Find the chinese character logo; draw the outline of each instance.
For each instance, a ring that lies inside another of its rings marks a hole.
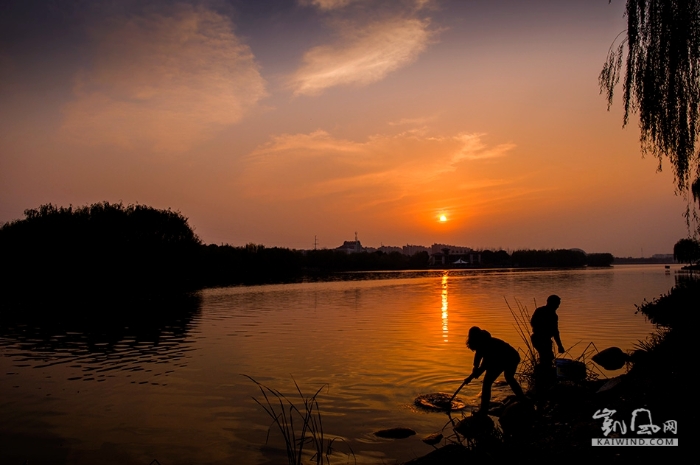
[[[640,408],[632,411],[629,431],[635,432],[639,435],[651,435],[660,431],[662,427],[653,423],[651,411],[644,408]],[[623,435],[627,433],[627,425],[624,420],[614,420],[613,417],[617,410],[604,408],[595,412],[592,419],[603,419],[602,429],[604,436],[608,437],[609,434],[618,432]],[[677,422],[674,420],[669,420],[663,423],[663,432],[670,432],[677,435]]]

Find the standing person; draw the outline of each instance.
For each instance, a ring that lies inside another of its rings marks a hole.
[[[526,400],[523,391],[514,376],[520,360],[517,350],[504,341],[493,337],[489,332],[474,326],[469,331],[466,344],[469,349],[476,351],[472,373],[463,381],[466,385],[472,380],[477,378],[485,371],[482,389],[481,404],[478,414],[487,414],[490,403],[492,385],[499,375],[503,373],[506,381],[512,389],[518,400]]]
[[[551,367],[553,361],[555,357],[552,348],[552,338],[556,342],[559,354],[566,352],[561,341],[558,326],[558,316],[556,312],[560,304],[561,300],[557,295],[550,295],[547,299],[547,304],[536,309],[531,319],[532,332],[531,339],[533,346],[538,352],[540,365]]]

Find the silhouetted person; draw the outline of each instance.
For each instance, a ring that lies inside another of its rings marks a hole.
[[[487,331],[475,326],[469,330],[466,344],[469,349],[476,351],[473,371],[465,381],[465,385],[474,379],[478,379],[481,374],[485,372],[483,383],[480,409],[477,414],[487,414],[490,402],[492,385],[499,375],[503,373],[506,381],[519,400],[526,400],[521,388],[514,376],[520,360],[517,350],[502,340],[495,338]]]
[[[558,326],[558,316],[556,312],[560,304],[561,300],[557,295],[550,295],[547,299],[547,304],[536,309],[531,319],[531,324],[533,332],[531,336],[533,347],[537,350],[539,357],[539,364],[550,368],[555,357],[552,347],[552,338],[556,342],[559,354],[566,352],[561,341]]]

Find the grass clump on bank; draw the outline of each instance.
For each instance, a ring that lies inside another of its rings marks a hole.
[[[313,395],[309,396],[304,395],[296,382],[294,384],[300,399],[299,407],[281,392],[260,383],[248,375],[244,375],[259,387],[264,400],[253,399],[267,414],[273,420],[268,430],[266,444],[269,439],[270,431],[275,426],[280,433],[285,443],[287,460],[289,465],[301,465],[304,457],[310,456],[309,460],[319,465],[330,464],[330,457],[335,439],[326,439],[324,435],[323,424],[317,398],[320,393],[325,386],[321,386]]]

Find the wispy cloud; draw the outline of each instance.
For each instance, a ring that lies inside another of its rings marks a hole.
[[[316,95],[331,87],[349,85],[366,85],[383,79],[390,73],[414,61],[420,53],[425,50],[431,38],[428,21],[412,18],[393,19],[376,22],[363,27],[353,27],[346,25],[342,28],[340,41],[335,44],[319,46],[311,49],[303,57],[303,64],[292,77],[291,82],[295,95]]]
[[[400,204],[403,209],[434,208],[441,200],[459,198],[462,203],[468,202],[490,190],[506,191],[514,189],[501,178],[489,178],[475,170],[487,159],[502,157],[515,147],[511,143],[488,147],[480,134],[460,134],[442,137],[430,137],[408,132],[392,135],[375,135],[362,142],[339,139],[321,130],[308,134],[279,135],[247,156],[241,179],[246,196],[277,204],[301,200],[316,199],[327,207],[356,211],[384,204]]]
[[[428,117],[406,118],[401,118],[400,120],[387,122],[391,126],[405,126],[424,127],[428,123],[436,119],[435,115]]]
[[[93,64],[76,76],[75,99],[64,107],[64,120],[60,135],[70,141],[92,145],[104,144],[132,148],[147,148],[159,151],[182,151],[207,138],[217,129],[237,122],[266,94],[265,84],[251,51],[233,32],[229,19],[213,11],[180,6],[165,14],[117,19],[94,31],[95,53]]]
[[[462,143],[462,147],[458,154],[453,157],[453,162],[458,162],[462,160],[481,160],[505,156],[507,152],[513,149],[515,145],[510,143],[502,144],[492,148],[486,146],[482,139],[485,134],[461,134],[455,137]]]
[[[300,0],[299,4],[313,6],[318,8],[321,10],[332,10],[345,7],[351,3],[359,0]]]
[[[409,7],[419,10],[424,8],[435,2],[435,0],[405,0],[401,1],[397,0],[392,0],[392,2],[387,2],[384,0],[299,0],[299,4],[306,6],[312,6],[324,11],[330,11],[344,8],[352,4],[363,3],[368,3],[372,2],[376,5],[380,5],[404,8]]]

